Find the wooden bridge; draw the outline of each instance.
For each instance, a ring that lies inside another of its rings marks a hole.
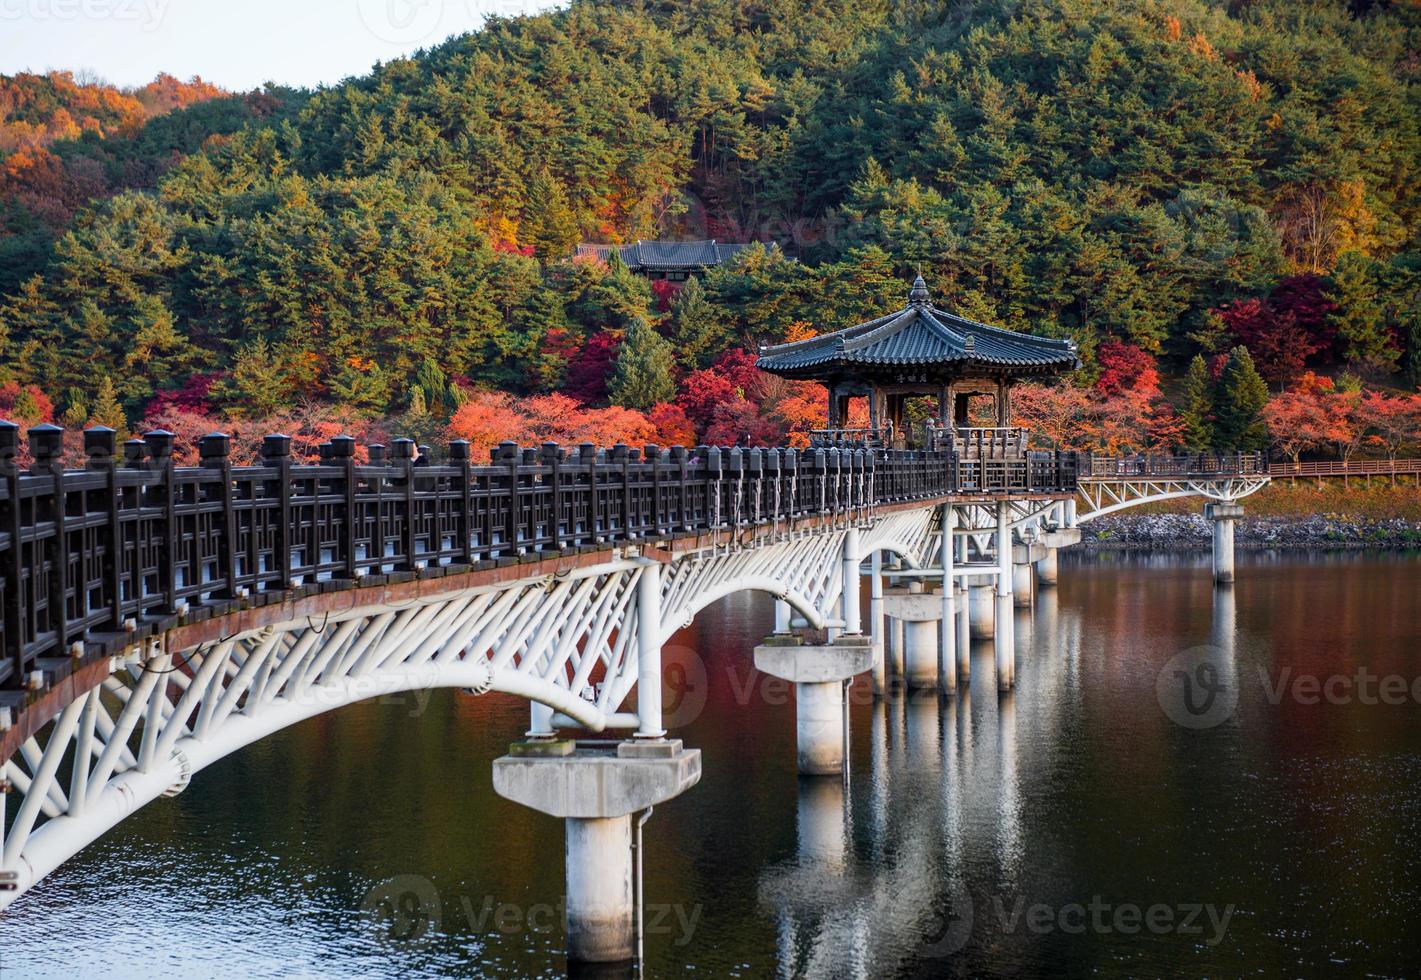
[[[227,435],[203,437],[197,466],[176,466],[173,435],[159,430],[120,445],[108,428],[84,432],[84,467],[66,470],[62,429],[35,425],[22,446],[16,425],[0,425],[0,909],[145,802],[182,791],[196,772],[245,745],[316,714],[385,693],[433,687],[511,694],[529,701],[531,742],[540,753],[566,729],[636,733],[624,757],[595,756],[598,773],[638,770],[628,787],[659,787],[634,809],[674,796],[696,780],[700,755],[665,737],[660,700],[661,646],[711,601],[748,589],[772,594],[784,643],[761,668],[797,680],[805,720],[821,687],[842,698],[842,680],[883,665],[889,620],[904,624],[911,682],[954,692],[964,684],[968,586],[995,591],[996,685],[1014,683],[1013,580],[1094,513],[1101,493],[1126,506],[1189,492],[1228,503],[1269,479],[1257,455],[1109,458],[1061,452],[968,453],[947,449],[519,446],[505,442],[477,465],[467,443],[453,442],[438,464],[406,438],[359,453],[353,438],[333,438],[311,464],[293,460],[288,436],[267,436],[253,465],[234,465]],[[515,758],[494,768],[498,791],[544,812],[625,826],[629,812],[561,812],[544,776],[552,765]],[[815,766],[843,767],[831,697],[827,722],[809,735]],[[867,628],[860,609],[860,579],[872,583]],[[617,850],[588,849],[592,865]]]

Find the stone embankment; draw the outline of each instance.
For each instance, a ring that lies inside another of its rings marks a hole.
[[[1319,514],[1303,517],[1244,517],[1236,526],[1236,545],[1241,548],[1421,548],[1421,523],[1400,518],[1374,519],[1335,514]],[[1202,514],[1164,514],[1108,515],[1082,525],[1082,547],[1100,550],[1126,548],[1171,549],[1189,550],[1210,548],[1212,526]]]

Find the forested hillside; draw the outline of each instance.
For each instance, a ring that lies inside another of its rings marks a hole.
[[[836,3],[784,0],[620,3],[580,0],[561,12],[504,21],[330,89],[220,97],[138,125],[105,120],[78,137],[50,122],[54,143],[1,145],[0,410],[12,416],[174,427],[405,428],[432,442],[451,432],[487,442],[501,432],[564,438],[771,440],[808,426],[824,411],[817,390],[768,380],[750,366],[753,345],[835,329],[902,304],[905,280],[921,269],[940,305],[980,320],[1079,340],[1087,365],[1073,385],[1030,393],[1022,408],[1063,443],[1121,446],[1267,443],[1266,384],[1308,415],[1312,444],[1346,450],[1344,415],[1360,441],[1378,427],[1359,415],[1370,384],[1402,414],[1416,405],[1384,392],[1421,381],[1421,12],[1415,4],[1173,0]],[[673,295],[612,264],[566,260],[576,242],[660,236],[771,242]]]

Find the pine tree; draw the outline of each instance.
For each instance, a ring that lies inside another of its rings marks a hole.
[[[1200,452],[1211,448],[1214,440],[1212,419],[1213,411],[1213,382],[1203,355],[1196,355],[1191,362],[1185,381],[1183,404],[1178,414],[1181,426],[1180,443],[1189,452]]]
[[[1340,256],[1331,277],[1328,298],[1336,305],[1332,317],[1346,361],[1363,371],[1388,372],[1395,370],[1398,352],[1392,344],[1384,325],[1384,308],[1380,299],[1375,264],[1371,259],[1356,252],[1348,251]]]
[[[88,427],[104,426],[114,429],[117,433],[120,440],[126,438],[127,420],[124,412],[117,399],[115,388],[110,377],[106,375],[101,379],[88,420]]]
[[[709,301],[699,279],[693,275],[678,293],[672,307],[671,339],[674,344],[676,361],[687,372],[706,367],[730,344],[731,334],[729,326],[721,320],[717,310]]]
[[[1262,411],[1268,400],[1267,385],[1256,369],[1247,348],[1239,346],[1232,350],[1221,377],[1216,412],[1216,432],[1220,448],[1241,451],[1261,451],[1268,446],[1268,434]]]
[[[651,328],[645,320],[636,318],[627,330],[617,357],[609,388],[611,402],[624,407],[645,410],[658,403],[670,401],[675,393],[673,373],[674,359],[671,345]]]
[[[60,424],[67,429],[76,430],[84,428],[90,416],[89,408],[87,399],[82,391],[72,388],[67,391],[65,402],[66,406],[60,418]]]
[[[287,379],[271,348],[264,339],[259,338],[238,350],[230,375],[221,382],[219,388],[221,395],[227,400],[234,403],[238,411],[254,419],[269,415],[290,404]]]
[[[531,180],[528,189],[528,202],[523,215],[524,231],[521,237],[525,243],[532,246],[537,257],[545,261],[556,261],[567,258],[574,250],[580,238],[578,223],[562,183],[553,177],[545,170],[541,170]]]
[[[435,360],[427,357],[422,362],[416,376],[416,389],[421,395],[428,412],[433,416],[448,417],[454,408],[454,398],[451,392],[451,387],[443,370]]]

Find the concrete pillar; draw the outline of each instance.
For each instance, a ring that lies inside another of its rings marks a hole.
[[[939,643],[939,661],[938,670],[940,691],[944,694],[955,694],[958,686],[956,643],[957,637],[954,620],[955,606],[954,553],[955,549],[954,532],[956,525],[956,512],[954,506],[950,503],[943,505],[942,520],[943,530],[940,545],[940,560],[942,565],[941,598],[941,620],[938,631]]]
[[[889,617],[889,634],[891,638],[889,664],[890,670],[893,677],[900,679],[905,675],[905,626],[904,621],[895,617]]]
[[[1033,566],[1029,563],[1013,563],[1012,570],[1012,589],[1015,606],[1019,608],[1027,608],[1031,606],[1033,598]]]
[[[795,684],[798,770],[803,775],[841,775],[845,764],[844,748],[846,740],[843,682],[872,668],[872,650],[867,637],[846,637],[827,645],[802,645],[794,638],[770,637],[769,641],[755,648],[754,661],[757,670]]]
[[[632,816],[627,815],[600,819],[567,818],[565,839],[567,952],[569,960],[594,963],[620,962],[636,957],[636,939],[634,873],[632,855]]]
[[[969,607],[969,593],[965,584],[958,584],[955,591],[957,612],[956,623],[957,640],[956,645],[958,664],[959,683],[964,687],[970,683],[971,669],[971,647]]]
[[[861,620],[860,532],[857,527],[849,527],[845,533],[842,560],[842,581],[841,604],[845,635],[858,635],[862,633]]]
[[[775,617],[775,623],[774,632],[779,635],[785,635],[791,633],[792,629],[791,624],[792,612],[790,604],[782,599],[776,599],[774,603]]]
[[[886,690],[886,624],[883,608],[882,552],[875,550],[871,558],[869,619],[870,627],[870,637],[873,651],[872,686],[874,697],[882,697]]]
[[[937,689],[939,679],[939,622],[929,621],[909,621],[904,623],[905,649],[905,680],[908,688],[915,690]]]
[[[678,739],[579,745],[570,740],[539,740],[514,744],[507,755],[493,762],[493,785],[499,795],[543,813],[565,819],[567,953],[570,963],[613,963],[631,961],[636,955],[636,909],[632,851],[633,816],[680,794],[700,780],[701,771],[700,750],[686,750]]]
[[[1206,515],[1213,523],[1213,571],[1214,581],[1219,584],[1231,584],[1235,579],[1234,546],[1234,524],[1245,513],[1241,506],[1231,502],[1211,502],[1204,507]]]
[[[639,724],[636,734],[638,738],[659,739],[665,735],[662,718],[661,640],[659,632],[661,621],[661,564],[653,562],[643,566],[638,581],[637,602],[637,643],[638,655],[637,708]]]
[[[996,542],[998,571],[997,580],[995,637],[998,690],[1010,690],[1014,683],[1014,635],[1012,576],[1012,532],[1010,526],[1010,504],[1004,500],[997,503],[997,523]]]
[[[969,586],[970,635],[971,639],[991,639],[994,635],[994,590],[991,584],[974,582]]]
[[[1049,588],[1057,585],[1059,573],[1058,548],[1048,548],[1046,556],[1036,563],[1036,582],[1039,588]]]
[[[1039,537],[1039,543],[1046,549],[1045,554],[1036,564],[1036,583],[1039,588],[1055,587],[1059,576],[1059,552],[1063,548],[1078,544],[1081,538],[1081,532],[1078,528],[1058,527],[1044,531]]]
[[[795,683],[797,759],[798,771],[804,775],[835,775],[842,774],[845,762],[844,745],[844,689],[842,680]]]

